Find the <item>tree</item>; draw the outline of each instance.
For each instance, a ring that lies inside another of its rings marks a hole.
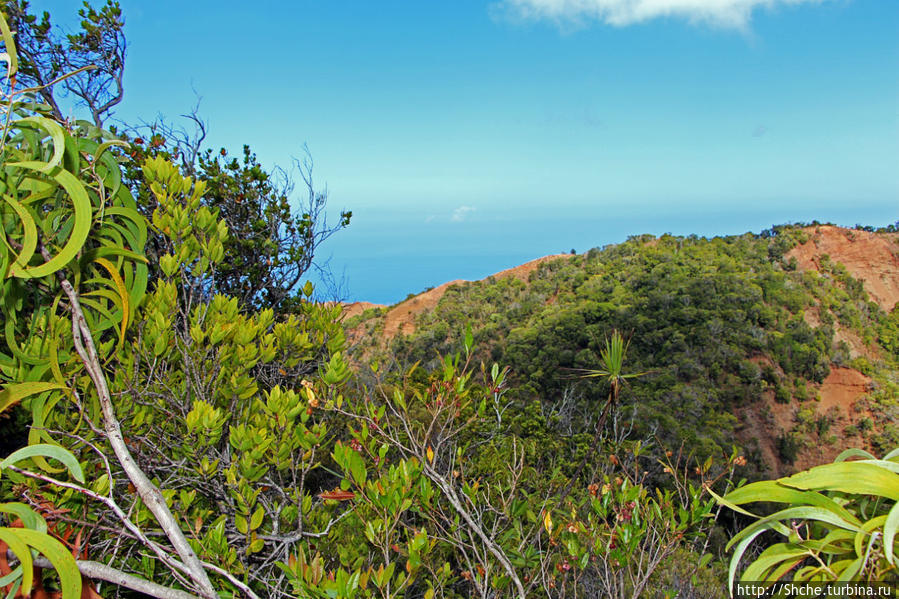
[[[106,0],[101,9],[95,9],[85,0],[78,14],[81,18],[79,31],[66,35],[59,33],[52,24],[49,13],[45,11],[40,17],[30,14],[28,0],[1,0],[0,6],[15,36],[20,64],[17,76],[18,83],[35,89],[57,120],[65,120],[56,95],[57,85],[61,85],[65,93],[73,95],[78,103],[88,110],[95,126],[101,128],[114,109],[124,98],[123,80],[127,46],[124,34],[124,20],[120,6],[115,0]]]
[[[639,377],[647,373],[624,373],[623,368],[629,343],[625,341],[619,330],[614,330],[610,339],[605,339],[605,346],[600,353],[600,369],[586,369],[581,372],[581,376],[588,378],[600,378],[606,381],[609,387],[609,393],[606,401],[601,410],[591,445],[569,482],[561,494],[562,498],[568,495],[587,463],[596,456],[609,412],[615,407],[618,402],[621,389],[628,379]]]
[[[156,487],[143,473],[125,443],[109,394],[105,363],[124,342],[133,311],[142,299],[147,281],[146,261],[141,254],[146,238],[146,226],[121,178],[119,167],[108,150],[119,142],[74,135],[55,122],[29,111],[27,100],[15,87],[17,68],[16,48],[5,22],[1,19],[8,66],[3,102],[7,117],[23,117],[7,121],[0,144],[3,160],[2,243],[0,247],[0,297],[5,318],[4,341],[10,353],[0,353],[1,409],[24,401],[32,413],[31,446],[9,456],[0,467],[16,473],[19,484],[29,478],[85,493],[114,509],[112,499],[86,488],[80,466],[56,442],[44,426],[57,403],[70,400],[86,411],[91,405],[95,421],[128,479],[173,546],[170,555],[148,540],[146,545],[182,575],[202,597],[217,598],[207,576]],[[24,566],[30,559],[26,544],[43,552],[51,560],[40,563],[58,568],[65,597],[80,595],[80,577],[72,575],[72,561],[60,543],[49,538],[45,516],[21,504],[7,504],[2,510],[19,516],[23,529],[3,529],[2,539]],[[44,457],[53,457],[65,463],[76,482],[63,481],[19,467],[21,461],[30,459],[37,468],[56,474]],[[107,576],[146,591],[159,585],[79,562],[77,568],[98,577]],[[33,578],[21,567],[4,577],[30,592]],[[139,529],[122,514],[125,525],[139,535]]]
[[[208,191],[202,200],[211,208],[216,208],[234,234],[226,241],[232,262],[222,265],[215,282],[216,290],[238,297],[243,306],[270,306],[287,311],[295,304],[301,279],[314,266],[328,281],[328,270],[314,261],[317,248],[329,237],[350,224],[351,211],[341,211],[335,224],[328,224],[326,209],[329,192],[314,187],[312,155],[304,148],[305,158],[294,162],[303,183],[303,193],[294,201],[295,179],[283,169],[264,170],[247,145],[236,158],[224,151],[202,150],[207,128],[196,108],[186,116],[196,126],[192,132],[160,118],[151,124],[110,127],[126,139],[134,142],[130,152],[133,166],[125,169],[124,177],[145,216],[152,215],[156,199],[144,189],[140,165],[145,159],[160,156],[179,162],[183,174],[206,181]],[[65,36],[53,25],[49,14],[31,15],[27,0],[0,0],[0,10],[5,10],[18,40],[20,63],[18,83],[34,88],[58,121],[65,119],[56,94],[59,87],[89,112],[95,127],[104,128],[114,108],[125,98],[123,80],[127,47],[122,10],[115,0],[107,0],[98,10],[85,0],[79,12],[81,29]],[[156,254],[156,237],[150,239],[149,254]]]
[[[230,260],[216,271],[215,287],[219,292],[239,298],[242,305],[257,307],[266,306],[289,310],[284,302],[297,296],[297,285],[313,266],[316,251],[321,244],[339,230],[349,225],[352,212],[341,211],[337,225],[329,226],[325,210],[329,192],[316,189],[313,178],[313,161],[307,148],[304,161],[295,161],[304,185],[305,198],[300,201],[298,214],[292,210],[289,198],[294,190],[294,183],[286,172],[279,170],[269,173],[262,168],[248,146],[244,146],[241,158],[230,157],[222,150],[217,155],[208,150],[198,158],[197,177],[207,184],[206,203],[217,211],[233,232],[225,246]]]

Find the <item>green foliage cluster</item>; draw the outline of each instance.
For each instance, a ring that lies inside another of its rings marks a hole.
[[[3,484],[24,482],[18,467],[30,462],[53,473],[68,471],[76,482],[86,481],[81,467],[73,456],[57,445],[47,430],[58,403],[78,402],[86,373],[71,346],[89,328],[101,341],[95,351],[104,359],[123,346],[128,325],[133,319],[133,307],[143,299],[149,274],[142,252],[146,237],[146,225],[121,177],[120,168],[109,150],[121,142],[103,138],[96,128],[86,127],[76,134],[36,111],[33,100],[12,84],[19,64],[7,22],[0,18],[7,70],[2,96],[6,118],[0,138],[0,190],[3,200],[0,210],[0,309],[3,315],[2,346],[0,353],[0,413],[25,401],[31,413],[32,427],[28,433],[29,447],[14,452],[0,463],[0,474],[6,474]],[[49,536],[46,516],[5,491],[4,498],[17,500],[0,505],[0,511],[19,519],[20,527],[0,527],[0,538],[19,561],[19,566],[2,578],[14,594],[20,588],[30,592],[34,576],[32,548],[48,559],[58,573],[60,586],[67,597],[81,594],[81,578],[73,557],[61,542]],[[79,320],[74,322],[60,313],[71,309],[73,286],[83,298]],[[48,457],[62,462],[66,468],[51,467]],[[62,274],[63,268],[71,274],[69,280]]]

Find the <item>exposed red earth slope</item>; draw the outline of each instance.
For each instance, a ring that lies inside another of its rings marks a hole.
[[[343,310],[342,315],[344,319],[352,318],[354,316],[361,314],[369,309],[376,308],[382,308],[386,306],[364,301],[357,301],[359,302],[345,303],[343,306]]]
[[[823,256],[828,255],[832,262],[842,263],[854,278],[862,280],[870,298],[888,313],[899,301],[899,234],[879,234],[827,225],[807,228],[810,237],[809,241],[791,250],[786,257],[796,257],[800,270],[818,270]]]
[[[779,461],[776,445],[777,436],[793,427],[795,414],[800,406],[795,400],[788,404],[777,404],[770,395],[743,412],[745,427],[741,437],[757,437],[765,460],[775,475],[783,475],[789,470],[806,468],[832,460],[845,447],[865,445],[862,438],[845,434],[844,429],[871,415],[865,410],[857,408],[856,404],[870,389],[871,379],[856,369],[832,366],[830,373],[821,384],[810,390],[817,393],[818,400],[806,402],[800,407],[812,407],[816,417],[827,416],[834,420],[829,432],[837,437],[836,443],[810,445],[804,448],[790,469]],[[807,228],[810,240],[788,252],[787,258],[795,257],[800,270],[818,271],[825,255],[834,263],[841,263],[853,278],[861,280],[870,299],[889,312],[899,301],[899,234],[873,233],[827,225]],[[835,324],[835,342],[845,341],[849,348],[851,357],[862,356],[871,359],[879,359],[879,353],[876,348],[865,345],[857,333]],[[821,325],[817,309],[809,309],[804,314],[806,322],[814,328]]]
[[[392,339],[399,334],[409,334],[415,331],[415,321],[420,314],[435,308],[449,287],[468,282],[460,279],[445,283],[406,300],[396,305],[386,313],[382,337],[384,341]],[[541,257],[518,266],[495,273],[492,277],[498,279],[513,277],[526,281],[531,272],[535,271],[543,263],[564,257],[571,257],[567,254],[558,254]],[[344,306],[344,312],[345,318],[349,318],[367,309],[385,306],[365,302],[357,302]]]

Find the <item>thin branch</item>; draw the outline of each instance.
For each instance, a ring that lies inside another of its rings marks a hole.
[[[76,560],[76,564],[80,573],[86,578],[105,581],[160,599],[196,599],[196,596],[181,590],[170,588],[121,571],[108,565],[93,561],[85,560]],[[54,564],[45,558],[39,556],[33,558],[33,562],[36,567],[46,569],[55,569]],[[11,551],[9,556],[14,557]]]
[[[100,364],[99,358],[76,291],[62,273],[57,272],[60,283],[70,303],[74,345],[96,389],[103,416],[106,435],[120,464],[146,506],[153,514],[188,570],[188,574],[198,587],[201,594],[208,599],[218,599],[218,595],[211,583],[197,556],[189,544],[159,490],[139,467],[130,452],[124,440],[119,422],[116,417],[105,375]],[[46,249],[41,244],[41,251],[48,262],[50,258]]]

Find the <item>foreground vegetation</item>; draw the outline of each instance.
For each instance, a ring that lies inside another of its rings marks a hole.
[[[352,365],[340,307],[314,302],[312,285],[297,285],[326,229],[315,224],[318,197],[310,187],[312,210],[297,216],[247,150],[242,161],[219,162],[209,152],[177,165],[168,139],[125,139],[102,128],[102,111],[94,111],[94,122],[60,123],[40,79],[32,90],[16,89],[17,59],[12,34],[2,31],[10,65],[3,97],[8,120],[2,136],[0,292],[4,323],[0,348],[0,414],[18,414],[29,423],[25,445],[0,460],[0,587],[10,596],[44,597],[45,588],[69,597],[153,596],[158,597],[723,597],[726,593],[726,536],[735,531],[732,510],[763,496],[828,508],[852,530],[788,538],[787,554],[797,576],[829,576],[828,570],[809,571],[805,559],[827,552],[843,567],[829,572],[857,577],[892,574],[896,475],[893,457],[834,466],[881,470],[882,487],[822,486],[806,477],[736,488],[741,478],[757,475],[733,440],[734,408],[768,390],[789,401],[802,398],[847,352],[833,343],[833,329],[808,327],[800,312],[814,304],[823,322],[840,323],[893,351],[898,321],[868,302],[860,285],[834,264],[820,276],[799,274],[784,253],[805,234],[793,227],[729,239],[642,238],[547,266],[530,281],[487,282],[449,291],[435,313],[383,355],[376,342],[356,347]],[[803,518],[817,534],[816,513],[792,512],[764,519],[733,540],[741,545],[730,578],[759,530],[783,531],[782,518]],[[86,23],[114,33],[116,12],[87,13]],[[885,446],[893,433],[878,422],[870,441]],[[884,382],[882,403],[896,398]]]

